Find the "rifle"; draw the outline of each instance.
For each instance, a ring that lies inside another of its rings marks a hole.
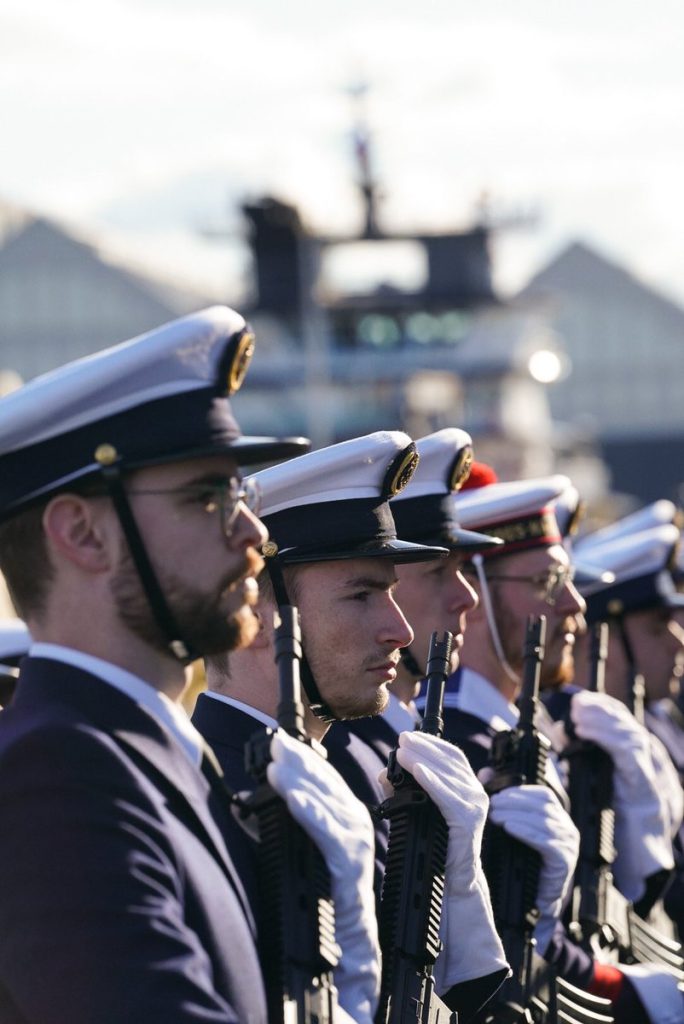
[[[494,916],[513,974],[504,984],[487,1008],[488,1020],[501,1024],[508,1022],[543,1022],[549,1024],[611,1024],[610,1001],[582,991],[556,975],[537,953],[534,931],[539,915],[536,901],[541,865],[540,854],[509,835],[500,827],[487,825],[483,847],[483,863],[490,886]],[[495,775],[486,788],[491,795],[513,785],[531,784],[545,785],[549,742],[536,728],[534,722],[539,700],[539,683],[544,652],[546,621],[545,616],[531,617],[527,624],[524,652],[523,680],[518,702],[520,717],[516,730],[498,734],[493,740],[491,762]]]
[[[315,844],[292,818],[284,802],[267,781],[266,773],[273,730],[261,730],[246,743],[245,766],[257,781],[257,788],[247,802],[248,813],[256,815],[259,834],[260,915],[258,940],[261,965],[265,983],[269,1024],[332,1024],[337,1001],[332,972],[339,961],[339,948],[335,941],[334,908],[330,890],[330,877],[324,860]],[[301,742],[314,746],[305,733],[300,687],[299,666],[302,654],[298,612],[296,606],[279,606],[280,622],[275,631],[275,656],[279,671],[280,697],[277,713],[278,725]],[[326,751],[315,744],[324,758]]]
[[[489,883],[495,922],[513,973],[498,992],[491,1006],[494,1021],[533,1021],[531,1006],[535,988],[533,981],[534,930],[539,917],[536,900],[541,864],[540,854],[506,833],[501,827],[488,824],[485,830],[482,855],[484,871]],[[490,762],[494,774],[485,789],[491,795],[511,786],[526,784],[544,784],[549,741],[535,729],[534,720],[538,699],[540,675],[544,651],[546,617],[528,619],[524,651],[523,682],[518,702],[520,714],[517,729],[498,733],[493,740]],[[535,1009],[542,1013],[545,1009],[537,999]]]
[[[580,834],[580,848],[570,907],[569,933],[589,952],[605,961],[607,953],[622,963],[653,963],[664,967],[680,981],[684,981],[684,962],[681,945],[643,919],[615,886],[611,869],[616,855],[614,846],[613,763],[610,755],[594,743],[575,738],[563,753],[569,764],[569,791],[571,814]],[[608,651],[608,623],[595,623],[591,637],[591,669],[588,690],[604,692],[605,663]]]
[[[616,947],[617,938],[609,923],[608,903],[612,879],[611,866],[615,858],[613,795],[613,763],[609,755],[594,743],[575,738],[563,752],[569,767],[568,789],[571,815],[580,833],[580,846],[571,902],[569,932],[577,942],[594,956],[604,949]],[[600,622],[594,625],[591,635],[589,691],[605,692],[605,666],[608,650],[608,623]]]
[[[457,1024],[457,1015],[447,1007],[434,990],[433,967],[442,946],[439,937],[449,831],[441,813],[409,773],[403,770],[397,762],[396,749],[390,753],[387,774],[395,792],[378,810],[390,823],[389,841],[379,918],[379,932],[383,964],[381,992],[375,1024]],[[421,731],[438,736],[444,731],[441,713],[445,681],[450,669],[452,634],[446,631],[442,640],[432,633],[427,666],[427,699]]]
[[[639,725],[645,725],[645,713],[646,691],[644,675],[638,669],[632,644],[624,622],[624,618],[620,617],[617,620],[617,625],[626,658],[628,664],[627,675],[627,704]]]

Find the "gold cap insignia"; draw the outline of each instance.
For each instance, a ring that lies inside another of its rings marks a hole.
[[[401,492],[411,479],[419,462],[419,456],[414,442],[409,445],[393,459],[387,471],[383,485],[383,496],[390,498]]]
[[[261,551],[262,555],[266,558],[275,557],[278,553],[278,546],[276,542],[269,540],[264,543],[261,547]]]
[[[255,345],[254,335],[246,328],[242,333],[232,340],[228,355],[227,376],[227,394],[232,395],[240,389],[245,377],[253,356]]]
[[[586,502],[580,499],[570,516],[566,530],[568,536],[573,537],[577,534],[580,524],[586,513]]]
[[[447,483],[450,492],[454,492],[459,490],[467,480],[470,474],[473,462],[473,450],[471,445],[466,445],[457,454],[452,465]]]
[[[96,462],[103,466],[109,466],[116,462],[119,456],[116,448],[112,445],[108,443],[102,443],[95,449],[94,456]]]

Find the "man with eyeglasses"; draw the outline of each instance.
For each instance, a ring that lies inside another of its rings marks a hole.
[[[215,759],[178,704],[190,660],[248,644],[259,631],[254,610],[266,531],[248,505],[256,503],[256,488],[241,481],[242,466],[295,455],[308,447],[302,438],[243,437],[226,398],[240,385],[254,342],[241,315],[216,306],[38,378],[0,401],[0,566],[33,639],[11,703],[0,715],[0,1016],[3,1024],[192,1024],[266,1024],[266,1005],[251,908],[223,837],[235,823]],[[317,786],[317,778],[283,741],[277,755],[291,799]],[[355,863],[342,840],[336,852],[352,866],[366,871],[364,810],[335,778],[332,785],[359,827]],[[364,937],[367,925],[358,918],[351,927]]]

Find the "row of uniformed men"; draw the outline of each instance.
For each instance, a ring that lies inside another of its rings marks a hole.
[[[548,617],[543,681],[551,689],[582,681],[582,615],[613,616],[621,639],[608,660],[651,675],[647,611],[679,645],[670,612],[679,598],[662,584],[678,528],[668,523],[586,540],[570,552],[566,537],[575,496],[566,477],[503,484],[469,473],[470,439],[461,429],[443,430],[417,443],[398,431],[374,434],[302,456],[302,440],[242,437],[227,405],[225,379],[238,386],[252,343],[241,317],[217,307],[39,379],[0,403],[0,565],[33,638],[12,703],[0,718],[0,874],[7,883],[0,907],[0,1019],[4,1021],[262,1021],[267,1011],[253,937],[259,889],[252,842],[223,804],[204,742],[210,742],[233,792],[255,787],[244,768],[243,749],[256,727],[275,727],[279,685],[273,655],[273,612],[284,595],[299,607],[302,620],[307,731],[328,745],[331,766],[280,732],[272,742],[269,780],[322,850],[331,873],[342,955],[336,975],[340,1019],[373,1020],[380,973],[374,894],[381,882],[387,838],[383,825],[373,831],[366,807],[384,799],[378,774],[391,747],[440,808],[450,828],[443,947],[435,971],[443,998],[467,1021],[496,990],[507,970],[479,860],[485,816],[541,854],[537,947],[563,977],[610,1000],[617,1020],[684,1021],[681,993],[664,969],[606,965],[573,942],[560,923],[577,856],[578,834],[563,804],[561,784],[509,788],[488,800],[477,777],[497,732],[516,725],[524,624],[529,614]],[[620,701],[581,691],[566,694],[575,732],[609,751],[615,768],[616,879],[625,896],[649,909],[673,869],[673,841],[682,820],[681,786],[670,761]],[[448,629],[456,638],[445,712],[448,743],[415,732],[416,696],[432,631]],[[188,661],[204,656],[208,683],[190,724],[179,709]],[[290,458],[241,482],[238,466]],[[587,605],[572,581],[572,561],[587,561],[583,576]],[[548,727],[557,745],[564,741],[560,728]],[[677,726],[674,702],[666,721]]]

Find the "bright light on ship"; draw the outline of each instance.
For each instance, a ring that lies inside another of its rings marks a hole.
[[[556,352],[542,349],[535,352],[529,357],[528,368],[531,375],[537,382],[548,384],[558,380],[563,371],[563,364],[561,358]]]

